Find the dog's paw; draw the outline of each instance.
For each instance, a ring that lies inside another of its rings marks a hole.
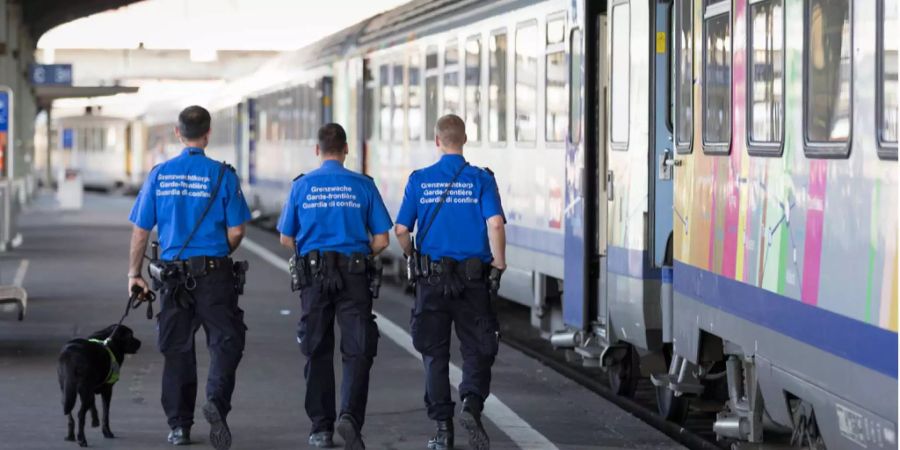
[[[63,439],[66,441],[75,441],[75,436],[73,435],[68,435]]]
[[[82,447],[88,447],[88,443],[87,443],[86,439],[80,439],[78,442],[79,446]]]
[[[105,427],[102,431],[103,436],[106,438],[115,438],[115,436],[111,431],[110,429],[106,428]]]

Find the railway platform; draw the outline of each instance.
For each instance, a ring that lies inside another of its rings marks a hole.
[[[122,312],[130,226],[126,218],[133,199],[114,195],[87,194],[82,211],[59,211],[48,198],[41,198],[18,219],[24,243],[0,258],[0,283],[19,283],[29,294],[28,312],[23,322],[7,310],[0,313],[0,449],[73,449],[77,444],[64,441],[65,428],[56,373],[56,358],[64,343],[74,337],[82,337],[115,322]],[[239,371],[230,422],[236,449],[305,449],[309,425],[303,409],[303,358],[295,342],[300,301],[289,291],[285,251],[279,248],[274,233],[253,228],[236,257],[251,263],[245,295],[240,299],[248,329],[246,350]],[[647,424],[580,385],[507,345],[503,345],[495,367],[493,393],[486,406],[487,427],[496,449],[674,449],[682,447]],[[367,423],[363,431],[369,449],[422,449],[433,428],[422,405],[423,370],[407,331],[411,299],[396,286],[386,285],[375,305],[381,337],[372,375]],[[171,447],[164,439],[168,431],[159,401],[163,357],[156,350],[155,321],[147,320],[142,309],[132,312],[125,322],[143,342],[142,350],[127,359],[112,399],[111,427],[117,438],[104,440],[98,428],[87,431],[88,444],[94,448],[148,449]],[[196,449],[208,447],[207,424],[200,419],[192,431]],[[201,381],[209,364],[201,331],[197,337]],[[455,349],[451,380],[458,381],[460,361]],[[462,438],[456,448],[468,448]]]

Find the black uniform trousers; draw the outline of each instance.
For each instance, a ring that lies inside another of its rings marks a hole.
[[[207,347],[210,354],[210,364],[207,382],[207,400],[213,402],[222,414],[227,414],[231,408],[231,399],[235,384],[235,373],[241,359],[245,343],[246,327],[243,320],[244,313],[238,306],[238,295],[235,288],[235,279],[229,263],[227,267],[195,279],[197,285],[189,292],[185,286],[164,285],[161,289],[161,310],[158,316],[158,345],[165,359],[162,383],[162,404],[170,427],[190,427],[193,423],[197,389],[197,379],[195,343],[195,333],[202,325],[207,337]],[[191,304],[185,305],[178,301],[178,296],[187,296]]]
[[[312,432],[333,431],[336,418],[334,359],[334,323],[336,317],[341,333],[340,351],[342,355],[343,369],[340,412],[350,414],[361,428],[364,422],[368,396],[370,370],[377,352],[378,330],[372,313],[373,303],[366,273],[350,274],[344,265],[335,271],[341,277],[343,287],[333,292],[326,291],[321,281],[315,280],[300,292],[302,313],[298,328],[298,340],[301,351],[307,358],[304,370],[306,382],[305,409],[312,422]],[[335,268],[322,268],[332,272]]]
[[[458,297],[445,296],[442,282],[423,278],[417,283],[415,306],[411,314],[411,331],[414,347],[422,354],[426,373],[425,400],[428,416],[433,420],[449,420],[453,417],[455,405],[452,400],[449,377],[451,325],[455,325],[463,359],[463,378],[458,388],[461,399],[473,394],[485,400],[490,394],[491,369],[499,349],[499,327],[496,315],[493,309],[486,280],[466,280],[463,271],[459,269],[458,278],[466,287]]]

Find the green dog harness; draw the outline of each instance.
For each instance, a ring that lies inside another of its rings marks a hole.
[[[120,376],[120,365],[112,351],[108,346],[106,340],[93,339],[89,339],[89,342],[100,344],[105,349],[109,356],[110,362],[110,369],[106,379],[105,378],[104,384],[108,384],[113,385],[119,380]]]

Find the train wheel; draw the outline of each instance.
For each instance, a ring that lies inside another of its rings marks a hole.
[[[660,416],[667,420],[681,425],[685,420],[688,414],[689,408],[689,399],[685,396],[676,396],[674,391],[665,386],[655,386],[657,405]]]
[[[619,361],[615,364],[607,368],[607,373],[611,390],[617,395],[628,397],[632,397],[635,393],[640,375],[640,361],[636,350],[629,344],[625,344],[627,347],[626,355]]]

